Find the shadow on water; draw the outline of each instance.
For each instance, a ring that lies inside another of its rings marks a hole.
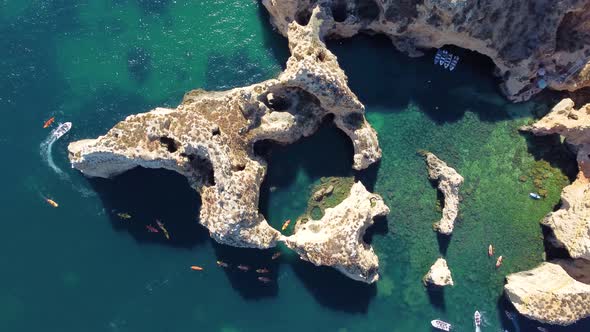
[[[359,36],[351,39],[329,42],[328,46],[338,57],[338,61],[349,77],[349,85],[363,103],[372,110],[388,112],[401,112],[411,105],[415,105],[437,123],[453,122],[461,119],[466,111],[474,112],[483,121],[497,121],[510,118],[504,107],[510,104],[499,92],[498,82],[490,76],[495,68],[491,59],[475,52],[454,47],[444,47],[461,58],[460,63],[453,72],[432,63],[435,50],[427,51],[425,56],[418,58],[409,58],[395,49],[388,38],[381,36]]]
[[[268,163],[267,174],[261,188],[259,208],[262,214],[267,215],[272,187],[287,187],[295,181],[298,172],[302,170],[314,181],[322,177],[337,176],[343,177],[352,175],[353,148],[349,138],[330,121],[326,120],[322,124],[317,132],[313,135],[286,146],[277,143],[266,141],[256,143],[255,152],[266,159]]]
[[[115,229],[128,232],[140,243],[155,243],[177,247],[190,248],[196,245],[205,243],[209,238],[207,230],[198,223],[198,218],[200,206],[200,196],[188,184],[184,177],[171,171],[148,169],[138,167],[111,179],[90,178],[90,183],[101,199],[106,213]],[[161,230],[157,233],[148,233],[147,224],[157,228],[156,219],[164,223],[172,239],[167,240]],[[128,213],[132,217],[128,219],[122,218],[116,213]]]
[[[561,143],[560,135],[535,136],[527,132],[522,132],[520,133],[526,137],[528,151],[534,156],[535,160],[545,160],[553,167],[559,168],[569,179],[570,181],[574,181],[578,172],[577,164],[575,155],[566,145]]]
[[[363,241],[370,245],[372,243],[374,235],[378,234],[379,235],[385,235],[389,232],[388,225],[389,223],[386,216],[382,216],[374,218],[374,224],[367,229],[363,237]]]
[[[446,311],[445,296],[445,291],[444,287],[428,286],[430,287],[426,287],[426,291],[430,302],[433,306],[443,311]]]
[[[367,313],[370,302],[376,296],[376,284],[369,285],[358,281],[352,280],[333,268],[322,266],[318,267],[308,262],[302,260],[298,260],[292,265],[296,275],[300,278],[307,289],[321,305],[328,307],[335,310],[353,313]]]
[[[377,181],[378,172],[381,165],[381,159],[375,163],[371,165],[366,169],[361,171],[355,171],[355,179],[362,182],[362,183],[366,188],[369,192],[375,192],[374,188]]]
[[[228,264],[224,271],[233,288],[245,299],[252,300],[268,297],[274,297],[278,295],[278,285],[279,265],[278,260],[271,260],[272,254],[277,250],[264,250],[244,248],[239,248],[222,245],[211,239],[217,260]],[[269,278],[271,281],[267,283],[258,280],[258,277],[262,277]],[[238,265],[248,266],[249,270],[245,271],[239,269]],[[258,273],[256,269],[265,269],[269,271],[268,273]]]
[[[278,60],[276,61],[281,64],[281,68],[284,70],[286,66],[286,62],[290,55],[287,39],[280,34],[270,23],[270,15],[263,5],[259,3],[258,10],[259,22],[263,22],[263,38],[266,48],[272,52],[274,58]]]
[[[439,250],[444,257],[447,253],[448,248],[452,237],[452,235],[445,235],[438,232],[436,232],[437,241],[439,246]]]

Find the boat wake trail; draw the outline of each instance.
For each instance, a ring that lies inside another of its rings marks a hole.
[[[41,157],[59,176],[63,178],[67,178],[67,176],[55,163],[52,156],[52,150],[53,144],[71,128],[71,122],[65,122],[67,123],[61,124],[49,134],[47,138],[40,144],[40,153]]]
[[[52,149],[53,145],[56,140],[56,138],[50,134],[48,138],[43,142],[41,143],[40,148],[40,153],[42,158],[56,173],[62,177],[65,177],[65,173],[55,164],[52,155]]]

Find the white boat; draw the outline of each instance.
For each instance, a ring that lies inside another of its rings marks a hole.
[[[451,63],[451,62],[453,58],[453,54],[449,53],[445,59],[444,58],[444,62],[443,65],[445,69],[448,68]]]
[[[441,58],[442,54],[442,51],[439,49],[438,49],[434,58],[434,64],[436,64],[440,63]]]
[[[453,56],[446,50],[442,50],[440,58],[438,64],[442,65],[440,66],[444,65],[444,64],[449,56]]]
[[[57,128],[52,131],[51,134],[55,139],[56,140],[63,136],[65,134],[71,129],[72,125],[72,123],[70,122],[66,122],[64,123],[59,123]]]
[[[538,200],[542,198],[541,197],[539,194],[535,193],[531,193],[533,192],[529,193],[529,196],[534,199]]]
[[[474,322],[476,327],[480,327],[481,325],[481,315],[479,311],[475,311],[474,316]]]
[[[549,332],[548,329],[539,326],[538,328],[537,326],[537,330],[541,331],[542,332]]]
[[[454,56],[449,66],[449,70],[452,71],[454,70],[460,58],[459,56]]]
[[[445,322],[441,320],[436,319],[431,321],[432,326],[438,329],[445,331],[450,331],[452,327],[453,326],[449,323]]]

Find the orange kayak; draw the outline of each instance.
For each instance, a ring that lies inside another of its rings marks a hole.
[[[58,203],[57,203],[54,201],[48,198],[45,198],[46,202],[52,206],[53,207],[57,208],[59,206]]]
[[[48,127],[54,122],[55,118],[56,117],[52,117],[46,121],[43,126],[43,128],[47,128]]]
[[[488,256],[490,257],[494,255],[494,249],[491,243],[488,248]]]
[[[291,221],[289,218],[288,220],[286,220],[282,226],[281,230],[284,231],[289,225]]]
[[[504,256],[499,256],[496,262],[496,268],[498,268],[502,265],[503,257]]]
[[[191,266],[190,268],[192,269],[190,270],[201,271],[204,269],[202,267],[198,266]]]

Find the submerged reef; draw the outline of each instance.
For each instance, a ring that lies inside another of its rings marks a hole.
[[[424,156],[427,165],[429,178],[434,181],[438,182],[437,186],[444,196],[444,206],[442,210],[442,217],[440,221],[434,224],[434,227],[440,234],[451,235],[454,228],[454,223],[458,215],[459,209],[459,188],[462,184],[464,180],[462,176],[454,169],[450,167],[443,161],[430,152],[421,151],[420,153]]]
[[[430,285],[438,287],[450,286],[454,286],[454,284],[450,270],[445,259],[439,257],[431,267],[427,273],[423,278],[423,282],[426,287]]]
[[[312,189],[312,194],[308,201],[306,212],[298,219],[321,219],[324,215],[326,209],[334,207],[342,202],[345,198],[349,196],[351,189],[355,182],[353,177],[330,177],[326,178],[321,178],[319,184]]]
[[[305,252],[314,249],[310,235],[316,230],[310,223],[288,239],[268,224],[258,209],[260,187],[266,172],[266,161],[256,154],[254,146],[256,142],[269,141],[287,144],[314,133],[324,119],[332,119],[338,127],[350,137],[354,150],[353,169],[362,170],[382,158],[376,134],[364,117],[364,107],[347,86],[347,77],[321,39],[319,32],[326,16],[318,7],[305,26],[294,22],[290,25],[288,35],[291,56],[283,73],[277,78],[249,86],[225,91],[210,91],[196,90],[186,93],[181,104],[176,109],[158,108],[147,113],[128,116],[101,137],[71,143],[68,147],[71,165],[87,176],[109,178],[139,166],[147,168],[162,168],[178,172],[187,178],[190,185],[200,193],[202,202],[199,222],[208,229],[211,237],[220,243],[239,247],[268,248],[275,246],[278,241],[285,241],[305,259],[315,263],[333,266],[355,279],[373,283],[377,278],[377,259],[372,250],[362,239],[365,229],[372,223],[373,216],[385,214],[389,211],[379,196],[368,193],[360,183],[353,186],[350,196],[336,208],[327,210],[320,227],[322,239],[327,246],[316,252]],[[321,250],[340,252],[340,256],[319,260],[322,254]]]
[[[348,38],[361,32],[387,35],[399,50],[413,56],[423,55],[420,49],[438,48],[448,45],[454,45],[486,55],[496,64],[496,74],[503,79],[502,90],[512,101],[525,100],[542,90],[537,86],[546,84],[552,89],[572,91],[590,85],[590,5],[590,0],[532,1],[509,0],[457,1],[423,0],[396,1],[374,0],[360,1],[356,0],[262,0],[271,15],[271,21],[283,35],[287,35],[290,21],[306,22],[315,6],[321,6],[327,13],[326,24],[322,27],[321,35],[333,38]]]
[[[521,314],[538,321],[555,324],[568,325],[580,319],[590,316],[590,169],[590,103],[578,109],[574,109],[574,102],[570,99],[564,99],[554,107],[548,115],[532,125],[522,128],[536,135],[560,134],[571,149],[576,152],[579,172],[575,181],[563,189],[561,196],[562,203],[560,209],[547,215],[540,223],[551,229],[551,242],[555,245],[565,248],[572,259],[547,262],[532,270],[509,275],[505,287],[506,294]]]
[[[390,211],[379,195],[369,193],[361,182],[357,182],[351,187],[349,196],[336,206],[332,208],[327,208],[323,217],[319,220],[307,219],[299,219],[295,227],[294,234],[285,239],[285,244],[299,254],[301,258],[317,265],[331,266],[353,279],[369,283],[377,281],[379,277],[378,272],[379,265],[377,256],[372,247],[363,240],[366,229],[373,224],[373,219],[378,216],[386,216]]]

